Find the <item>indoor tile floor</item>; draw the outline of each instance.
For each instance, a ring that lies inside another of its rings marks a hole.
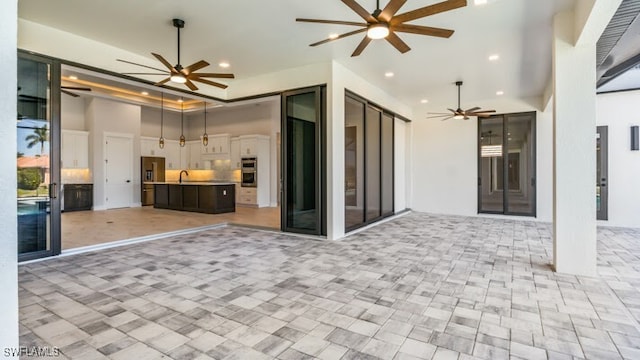
[[[232,226],[126,246],[23,265],[19,266],[21,346],[59,346],[62,359],[386,359],[640,359],[640,230],[602,228],[598,230],[599,276],[595,278],[556,274],[550,268],[552,243],[549,224],[525,221],[445,216],[411,213],[337,242],[323,241]]]
[[[235,213],[213,214],[207,214],[160,209],[156,209],[151,206],[128,208],[99,211],[86,211],[66,212],[62,214],[62,246],[63,250],[85,246],[94,245],[115,241],[211,225],[226,223],[231,223],[269,228],[280,230],[280,207],[251,208],[237,206]]]

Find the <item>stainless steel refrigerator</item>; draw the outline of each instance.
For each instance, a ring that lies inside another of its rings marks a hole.
[[[163,182],[165,181],[165,158],[161,157],[143,157],[141,159],[141,173],[142,185],[141,194],[141,202],[143,206],[148,205],[154,205],[154,183]]]

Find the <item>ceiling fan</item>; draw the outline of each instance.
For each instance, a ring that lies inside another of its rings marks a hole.
[[[70,91],[92,91],[92,89],[87,87],[64,86],[60,86],[60,91],[65,94],[74,97],[78,97],[80,96]]]
[[[429,118],[435,118],[444,117],[443,121],[453,118],[458,120],[461,119],[468,120],[470,116],[481,117],[489,117],[491,113],[495,113],[495,110],[483,110],[479,107],[473,107],[466,110],[462,110],[460,103],[460,89],[463,84],[462,81],[456,81],[455,84],[458,88],[458,106],[456,110],[448,108],[451,113],[431,113],[437,115],[426,117]]]
[[[228,87],[227,85],[205,79],[208,78],[221,78],[234,79],[234,74],[216,73],[197,73],[196,71],[210,65],[207,61],[201,60],[186,67],[182,66],[180,60],[180,29],[184,28],[185,22],[180,19],[172,19],[173,26],[177,28],[177,64],[173,66],[162,56],[155,53],[151,53],[154,57],[162,63],[168,70],[156,68],[120,59],[115,60],[143,67],[158,71],[157,73],[122,73],[126,75],[163,75],[168,77],[154,84],[160,86],[170,81],[179,84],[185,84],[190,90],[195,91],[199,88],[192,82],[198,82],[224,89]]]
[[[396,16],[397,11],[404,5],[407,0],[391,0],[381,11],[378,0],[375,12],[370,13],[354,0],[340,0],[366,21],[365,23],[346,21],[323,20],[315,19],[297,18],[296,21],[305,22],[345,25],[361,27],[359,29],[310,44],[312,47],[357,34],[366,32],[366,34],[351,56],[359,56],[372,40],[384,38],[400,52],[405,53],[412,49],[395,33],[399,32],[447,38],[454,34],[453,30],[408,24],[404,23],[428,16],[466,6],[468,0],[449,0],[413,10]]]

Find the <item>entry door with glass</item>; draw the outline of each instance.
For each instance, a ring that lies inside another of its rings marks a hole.
[[[283,93],[282,98],[282,147],[283,175],[281,227],[283,231],[320,235],[326,235],[325,178],[326,174],[324,156],[325,149],[324,132],[324,112],[325,104],[323,87],[314,87]]]
[[[60,205],[58,196],[60,179],[59,164],[60,154],[59,105],[59,66],[48,59],[20,52],[18,56],[17,117],[17,202],[18,242],[18,253],[20,261],[60,254]]]
[[[511,114],[497,115],[486,118],[479,119],[478,144],[478,212],[515,215],[536,216],[535,167],[535,112]]]
[[[607,180],[608,176],[608,126],[597,126],[596,143],[597,158],[596,177],[596,198],[597,220],[608,220],[608,184]]]

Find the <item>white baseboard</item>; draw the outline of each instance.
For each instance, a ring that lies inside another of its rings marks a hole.
[[[131,206],[132,208],[135,207],[140,207],[142,206],[141,202],[135,202],[137,203],[133,203]]]
[[[94,206],[93,209],[95,211],[102,211],[107,210],[106,206],[102,205],[100,206]]]

